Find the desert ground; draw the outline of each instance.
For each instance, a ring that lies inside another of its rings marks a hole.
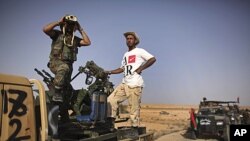
[[[147,130],[147,132],[153,132],[154,134],[154,140],[157,141],[192,141],[194,140],[190,138],[190,132],[187,131],[189,131],[190,121],[189,119],[190,117],[189,113],[191,108],[195,109],[196,113],[198,109],[198,105],[178,105],[156,104],[142,104],[141,106],[140,117],[140,126],[145,126]],[[129,116],[128,111],[129,111],[127,106],[122,105],[120,109],[120,116],[121,118]],[[197,139],[195,140],[197,141],[218,141],[221,139],[216,139],[212,137],[207,138]],[[116,123],[115,125],[116,127],[125,126],[130,126],[130,122],[128,121],[126,122]],[[250,109],[250,106],[241,106],[241,108],[246,109]]]
[[[189,118],[189,112],[190,108],[198,109],[198,106],[192,105],[171,105],[143,104],[142,106],[141,104],[140,121],[140,126],[146,126],[147,130],[147,132],[154,132],[154,139],[160,141],[162,136],[169,135],[173,135],[173,133],[177,134],[179,133],[180,134],[180,138],[185,138],[181,135],[188,129],[190,121]],[[128,122],[116,123],[115,127],[124,126],[130,126],[130,121],[126,121]],[[121,117],[125,117],[129,115],[127,113],[126,115],[127,108],[123,108],[119,111],[121,111]]]

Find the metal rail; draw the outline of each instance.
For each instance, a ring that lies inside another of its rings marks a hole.
[[[31,84],[35,84],[38,88],[39,94],[40,105],[41,117],[41,130],[40,128],[41,141],[45,141],[48,140],[48,122],[47,115],[46,98],[45,89],[41,81],[35,79],[31,79],[29,80]]]

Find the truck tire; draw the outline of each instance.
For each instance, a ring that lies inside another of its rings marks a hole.
[[[197,138],[196,133],[193,129],[190,134],[190,138],[194,140],[198,139]]]

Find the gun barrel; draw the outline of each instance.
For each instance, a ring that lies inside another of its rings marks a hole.
[[[44,78],[45,77],[41,71],[40,72],[37,68],[33,69],[41,76]]]
[[[37,68],[33,69],[38,73],[40,72]]]
[[[36,71],[38,75],[40,75],[43,79],[44,82],[48,87],[50,90],[53,86],[53,81],[52,83],[53,79],[47,77],[40,71],[36,68],[34,70]],[[43,72],[47,75],[44,71]]]
[[[48,72],[43,69],[42,72],[52,80],[54,79]]]

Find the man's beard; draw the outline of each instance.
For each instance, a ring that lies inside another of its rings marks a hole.
[[[135,45],[131,43],[127,43],[127,45],[129,48],[133,48]]]
[[[67,34],[71,34],[72,35],[74,31],[74,29],[72,28],[66,28],[66,32]]]

